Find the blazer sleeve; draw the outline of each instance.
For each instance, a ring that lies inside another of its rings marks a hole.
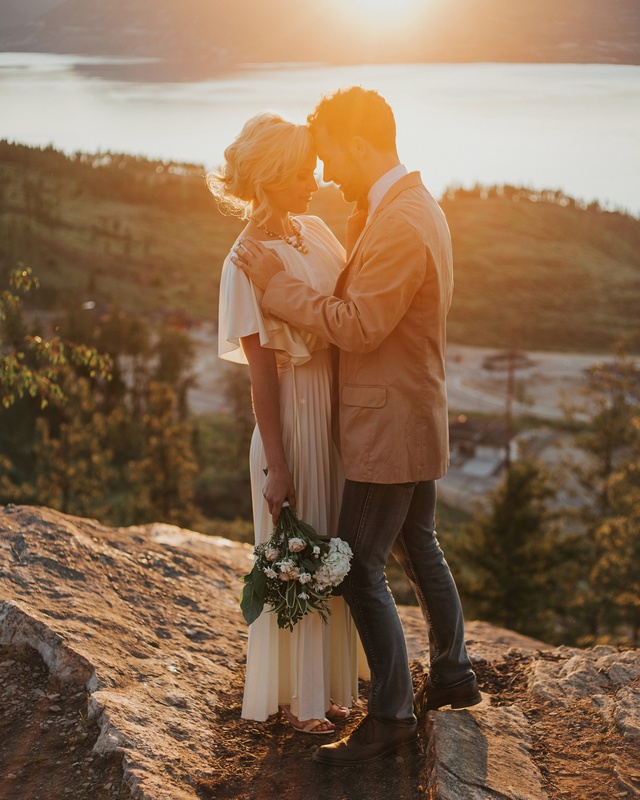
[[[376,225],[376,230],[371,230],[359,254],[362,261],[359,270],[348,287],[343,298],[323,295],[301,281],[284,272],[278,273],[269,283],[262,299],[262,308],[266,312],[303,328],[349,352],[368,352],[376,349],[393,330],[405,314],[425,278],[427,265],[427,249],[421,234],[404,218],[386,218],[383,225]]]

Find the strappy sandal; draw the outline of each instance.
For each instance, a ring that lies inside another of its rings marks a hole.
[[[279,706],[279,711],[287,720],[293,729],[300,733],[315,735],[327,735],[335,732],[335,727],[328,718],[318,719],[310,719],[304,724],[296,717],[291,712],[289,706]],[[329,728],[319,729],[321,725],[329,725]]]
[[[350,710],[348,707],[339,705],[332,699],[330,699],[331,706],[326,713],[326,718],[333,722],[346,720],[350,715]]]

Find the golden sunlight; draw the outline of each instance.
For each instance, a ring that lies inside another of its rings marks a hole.
[[[355,10],[373,17],[399,17],[419,9],[424,6],[424,0],[348,0],[348,2]]]

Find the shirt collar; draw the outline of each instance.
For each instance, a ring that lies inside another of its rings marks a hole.
[[[387,191],[398,181],[409,173],[403,164],[399,164],[381,176],[373,185],[370,189],[368,195],[368,219],[371,218]]]

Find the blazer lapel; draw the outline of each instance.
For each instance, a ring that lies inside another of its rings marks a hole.
[[[334,291],[334,296],[341,297],[345,282],[351,265],[367,230],[375,221],[380,211],[387,207],[401,192],[407,189],[423,185],[421,180],[420,173],[416,171],[405,175],[392,186],[384,196],[370,219],[366,210],[360,210],[355,212],[348,218],[346,228],[346,248],[347,258],[345,266],[338,277]]]
[[[365,209],[354,212],[348,219],[346,225],[346,244],[347,262],[350,260],[351,254],[363,231],[367,220],[367,211]]]
[[[420,173],[416,171],[407,174],[400,179],[394,184],[390,188],[384,196],[369,221],[369,225],[374,221],[379,212],[389,205],[401,192],[407,189],[423,185],[421,179]]]
[[[423,185],[419,172],[415,171],[404,176],[394,184],[386,193],[371,217],[367,221],[367,212],[359,211],[351,215],[347,221],[346,245],[347,257],[346,267],[352,262],[367,230],[375,221],[379,213],[391,203],[404,190]],[[354,235],[358,230],[358,236]]]
[[[334,296],[341,297],[342,291],[355,248],[359,242],[366,224],[367,218],[367,211],[364,209],[355,211],[347,220],[346,227],[346,262],[344,267],[338,277],[334,291]]]

